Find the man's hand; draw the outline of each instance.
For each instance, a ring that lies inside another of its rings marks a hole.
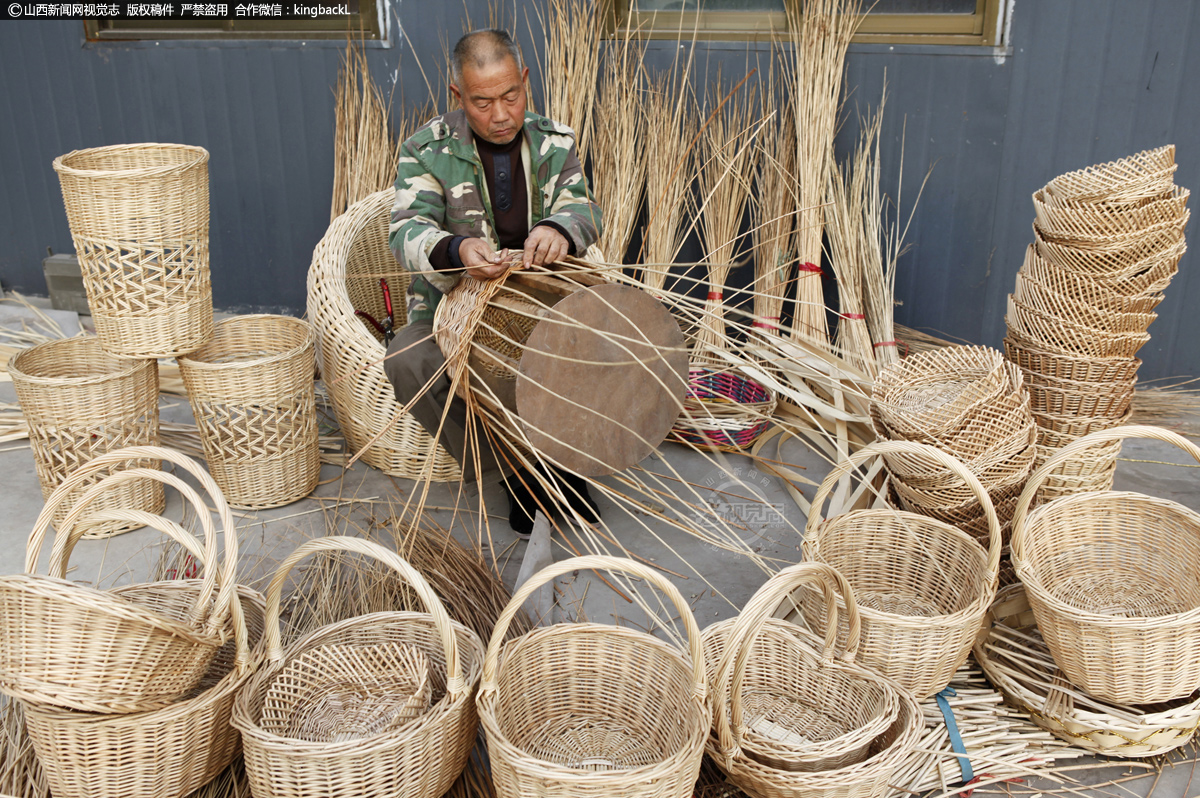
[[[534,226],[525,242],[523,264],[526,268],[531,265],[541,266],[559,261],[569,253],[569,244],[566,238],[556,229],[548,225]]]
[[[467,274],[478,280],[487,280],[494,279],[505,273],[507,267],[506,259],[507,251],[495,252],[485,240],[478,238],[466,238],[459,245],[458,255],[466,270]]]

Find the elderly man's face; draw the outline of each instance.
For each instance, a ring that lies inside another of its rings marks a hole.
[[[529,68],[519,69],[514,59],[506,57],[480,68],[464,64],[460,85],[451,84],[451,90],[464,110],[471,128],[476,136],[494,144],[508,144],[515,138],[522,128],[526,107],[525,80]]]

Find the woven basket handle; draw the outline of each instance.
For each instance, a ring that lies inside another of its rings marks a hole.
[[[68,513],[55,537],[50,559],[53,576],[65,577],[66,565],[75,545],[84,533],[84,528],[78,523],[87,507],[113,486],[138,479],[149,479],[174,487],[193,508],[203,530],[204,546],[202,553],[197,553],[196,541],[191,534],[177,535],[169,528],[156,527],[170,535],[201,561],[205,573],[191,620],[196,626],[204,624],[206,634],[224,639],[231,604],[234,599],[238,553],[237,529],[232,513],[220,489],[205,469],[193,459],[177,451],[158,446],[135,446],[110,451],[97,456],[67,476],[47,500],[35,523],[27,544],[25,571],[36,573],[37,560],[54,513],[67,499],[69,494],[101,470],[133,460],[148,459],[169,462],[185,470],[199,482],[221,521],[224,532],[224,558],[218,567],[216,531],[211,512],[202,497],[189,485],[170,472],[145,468],[126,468],[104,476],[81,495]],[[106,520],[121,520],[119,514],[128,510],[116,508],[106,511]]]
[[[1159,427],[1146,425],[1128,425],[1094,432],[1069,444],[1056,452],[1038,469],[1031,475],[1016,505],[1013,518],[1011,545],[1016,556],[1024,542],[1027,515],[1039,489],[1054,470],[1089,448],[1099,444],[1131,438],[1153,439],[1169,443],[1183,450],[1200,462],[1200,448],[1177,433]]]
[[[688,653],[691,659],[693,674],[693,697],[703,703],[707,697],[707,680],[700,632],[689,606],[675,586],[654,570],[628,559],[602,555],[590,555],[569,559],[547,566],[530,577],[513,596],[497,620],[486,651],[480,693],[481,697],[497,689],[499,672],[499,655],[512,620],[528,598],[539,588],[559,576],[578,570],[602,570],[621,573],[642,579],[667,596],[679,614],[688,636]]]
[[[399,573],[418,595],[431,615],[445,654],[447,666],[447,693],[454,698],[462,697],[468,689],[463,677],[457,638],[450,618],[443,604],[427,581],[415,568],[393,551],[371,541],[347,536],[328,536],[307,541],[299,546],[279,565],[266,591],[266,629],[265,634],[268,662],[279,663],[284,657],[280,625],[281,596],[284,583],[293,568],[308,556],[320,552],[340,551],[358,553],[375,559]]]
[[[716,671],[716,682],[713,687],[714,714],[721,750],[728,764],[740,756],[744,727],[742,695],[746,669],[752,649],[768,618],[800,586],[815,581],[822,591],[827,611],[827,630],[820,656],[825,662],[833,662],[838,629],[838,610],[834,595],[835,590],[840,593],[847,609],[848,630],[846,648],[841,658],[853,663],[860,641],[861,621],[852,588],[840,572],[825,563],[803,562],[784,569],[773,575],[748,601],[732,627]],[[797,639],[803,640],[804,632],[797,626]]]
[[[820,485],[812,501],[804,536],[806,541],[818,542],[823,520],[820,508],[839,480],[872,457],[890,453],[923,454],[937,460],[965,482],[979,500],[988,522],[989,536],[987,567],[994,580],[998,575],[1002,544],[1002,534],[1000,524],[990,497],[978,478],[962,463],[951,455],[931,445],[906,441],[877,441],[862,448],[834,467]]]

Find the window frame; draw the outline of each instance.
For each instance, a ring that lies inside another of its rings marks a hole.
[[[698,41],[770,41],[787,31],[785,12],[751,11],[699,11],[645,12],[631,11],[637,0],[601,0],[605,4],[606,34],[617,38],[630,34],[649,39],[691,39],[694,31]],[[972,15],[941,13],[888,14],[867,13],[853,41],[858,43],[979,46],[993,47],[1002,45],[1002,14],[1007,13],[1009,0],[976,0],[976,11]]]
[[[195,41],[227,41],[336,40],[345,41],[349,35],[355,35],[362,41],[387,41],[380,19],[379,9],[386,0],[357,0],[358,11],[345,17],[330,17],[322,19],[266,19],[260,18],[163,20],[137,19],[84,19],[85,35],[87,42],[120,42],[166,40]],[[223,0],[231,9],[250,0]]]

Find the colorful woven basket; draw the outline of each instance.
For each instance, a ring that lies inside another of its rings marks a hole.
[[[671,430],[671,437],[681,442],[703,447],[729,451],[741,450],[753,443],[768,427],[777,401],[772,392],[754,380],[736,373],[700,366],[691,366],[689,370],[688,394],[679,419]]]

